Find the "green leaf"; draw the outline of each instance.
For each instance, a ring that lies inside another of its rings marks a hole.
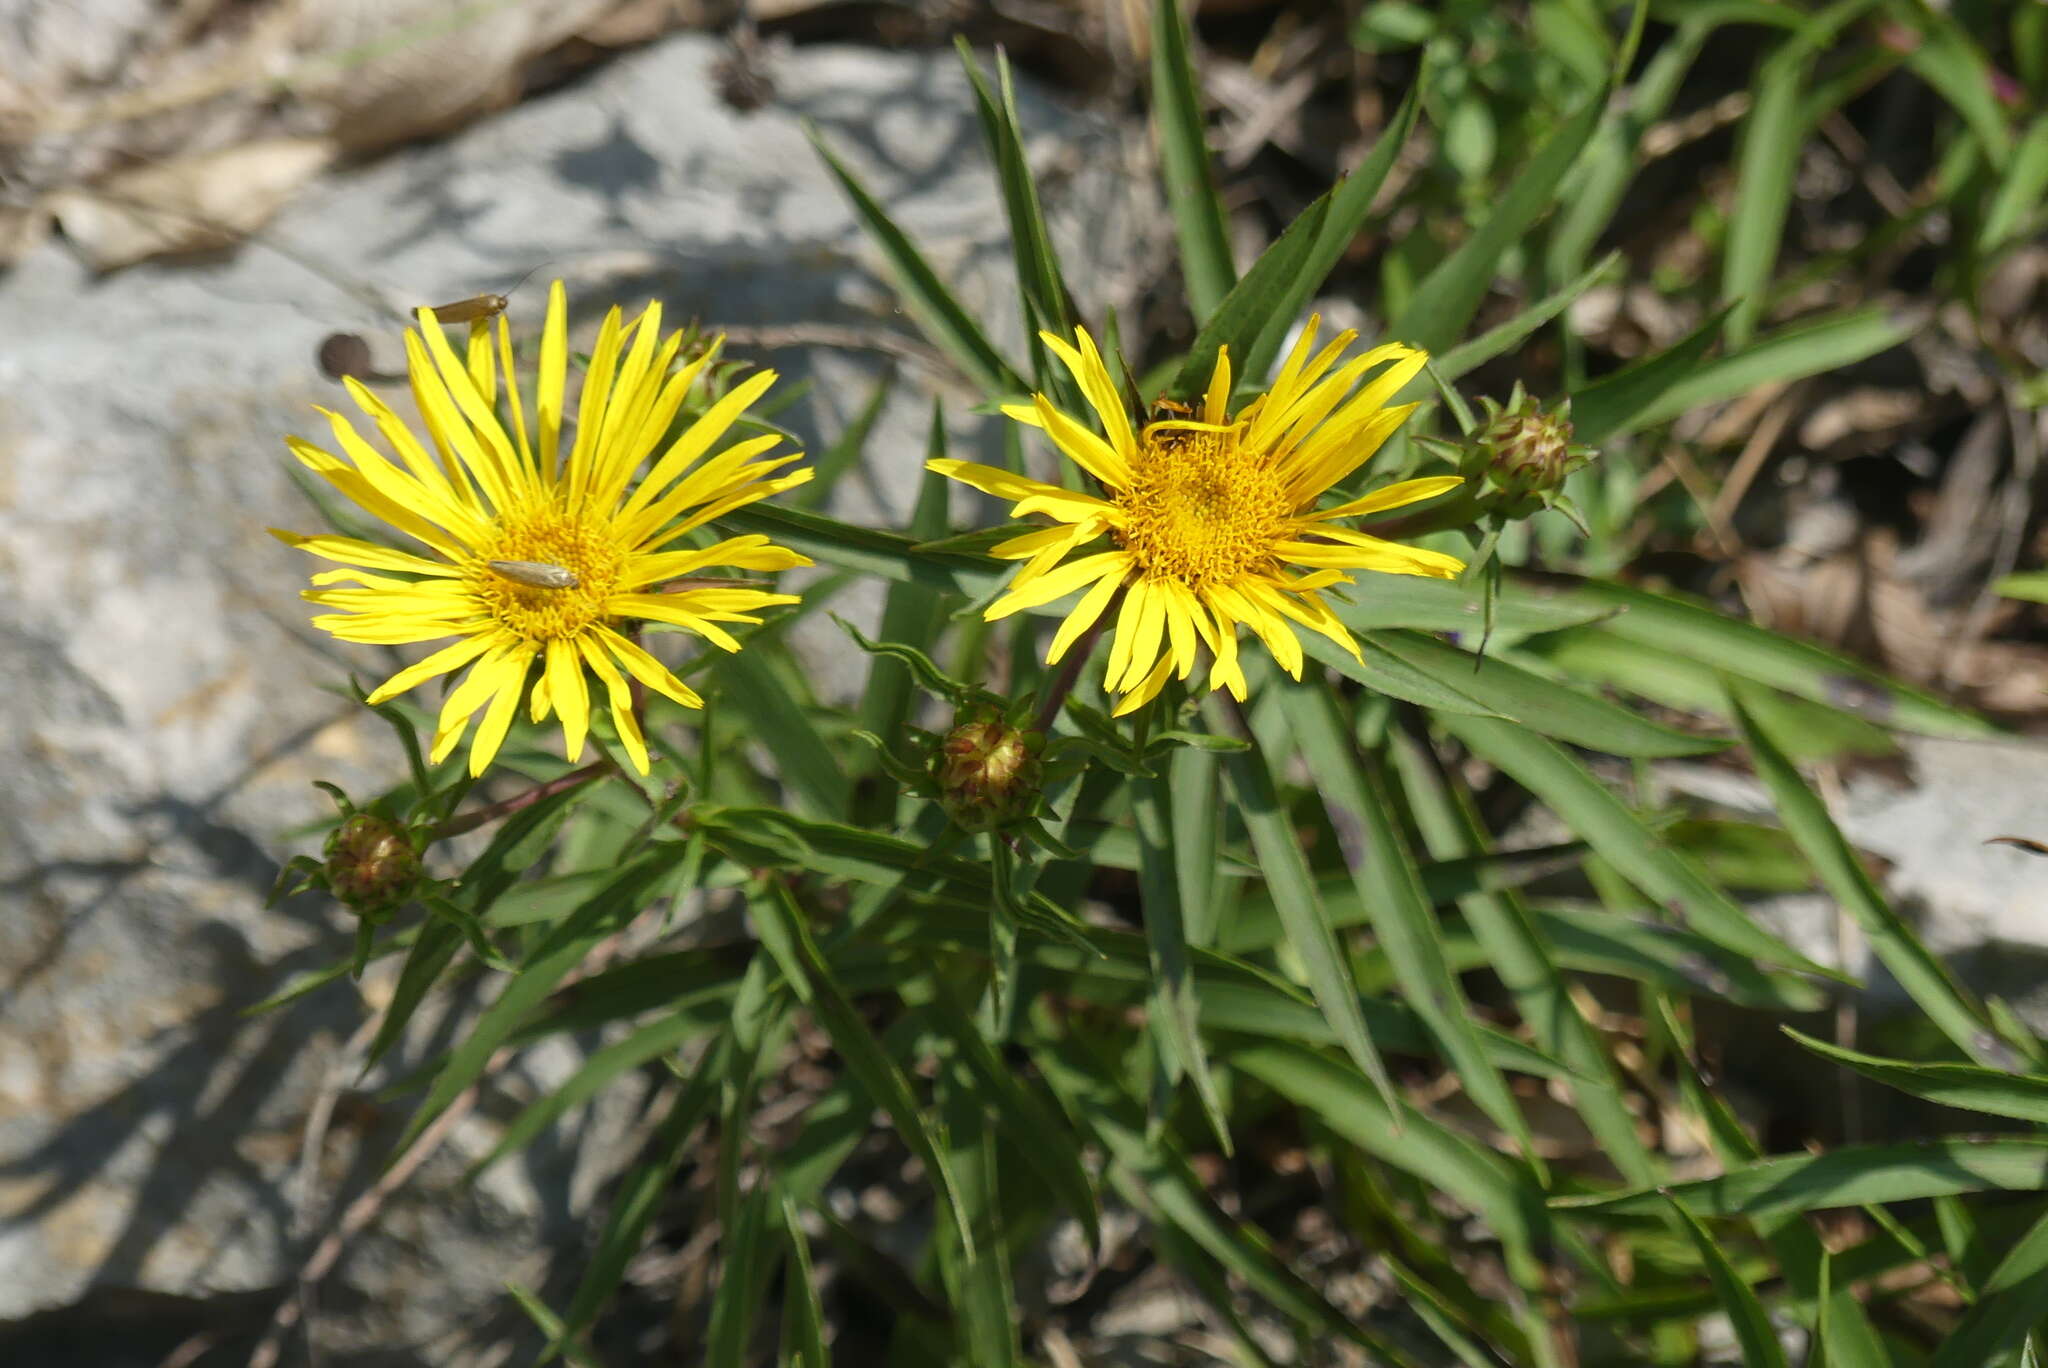
[[[589,1329],[622,1279],[628,1263],[636,1256],[685,1156],[686,1146],[717,1096],[717,1085],[726,1067],[726,1049],[722,1043],[709,1049],[685,1086],[674,1097],[643,1157],[620,1181],[604,1225],[589,1256],[565,1318],[562,1345]]]
[[[857,465],[870,434],[894,387],[896,372],[887,368],[878,378],[866,402],[836,440],[814,459],[814,479],[789,495],[789,502],[799,508],[814,510],[823,508],[842,476]]]
[[[463,936],[456,927],[445,921],[436,919],[423,924],[419,929],[365,1057],[364,1071],[377,1064],[403,1036],[421,1002],[438,981],[463,945]]]
[[[1522,1171],[1498,1154],[1371,1087],[1354,1072],[1314,1050],[1276,1039],[1232,1043],[1225,1052],[1231,1066],[1256,1078],[1377,1159],[1417,1177],[1480,1216],[1505,1242],[1524,1250],[1540,1248],[1548,1236],[1550,1223],[1540,1190]]]
[[[772,1225],[780,1225],[779,1200],[771,1185],[761,1181],[738,1202],[737,1219],[723,1231],[721,1277],[713,1297],[704,1350],[705,1368],[749,1368],[748,1346],[756,1315],[768,1302],[775,1247],[769,1233]]]
[[[1434,353],[1448,349],[1471,323],[1497,274],[1503,257],[1555,203],[1558,190],[1600,120],[1605,104],[1605,90],[1590,98],[1545,141],[1498,199],[1488,216],[1455,251],[1426,276],[1387,329],[1387,336]]]
[[[920,252],[830,149],[816,128],[806,123],[805,132],[847,197],[860,221],[877,243],[907,305],[933,343],[992,399],[1021,393],[1028,389],[1024,381],[996,350],[970,314],[950,292]]]
[[[669,1053],[706,1030],[706,1022],[696,1013],[684,1011],[665,1016],[594,1052],[572,1076],[523,1109],[503,1130],[493,1148],[471,1166],[465,1177],[471,1180],[507,1154],[522,1149],[566,1111],[587,1101],[621,1074]]]
[[[1872,306],[1795,323],[1768,333],[1718,359],[1692,365],[1676,376],[1626,424],[1625,431],[1651,427],[1705,405],[1739,396],[1768,383],[1782,383],[1808,376],[1838,370],[1899,345],[1920,328],[1920,322],[1909,314]],[[1575,399],[1573,415],[1577,421],[1581,412]],[[1592,441],[1580,430],[1579,441]]]
[[[1443,727],[1544,802],[1637,888],[1674,914],[1682,915],[1694,930],[1735,955],[1837,979],[1843,976],[1818,965],[1755,924],[1744,910],[1678,854],[1668,849],[1619,799],[1567,753],[1536,735],[1507,723],[1442,713],[1437,719]]]
[[[795,1202],[784,1192],[780,1202],[780,1230],[787,1257],[784,1281],[785,1345],[795,1368],[828,1368],[831,1362],[825,1343],[825,1321],[807,1240],[802,1230]]]
[[[1395,1094],[1385,1066],[1366,1027],[1346,955],[1323,906],[1289,814],[1276,793],[1266,758],[1254,750],[1225,754],[1224,764],[1242,821],[1251,840],[1291,946],[1304,965],[1315,1000],[1347,1052],[1392,1104]],[[1212,720],[1220,709],[1211,695]],[[1236,733],[1242,728],[1218,728]]]
[[[1654,1183],[1661,1167],[1638,1133],[1634,1118],[1622,1096],[1611,1054],[1568,989],[1549,950],[1553,943],[1514,895],[1479,891],[1460,899],[1460,906],[1539,1046],[1578,1075],[1570,1085],[1579,1113],[1609,1159],[1629,1183]],[[1410,815],[1428,850],[1441,859],[1482,857],[1487,836],[1462,789],[1456,791],[1423,741],[1402,730],[1392,734],[1392,754]]]
[[[1874,953],[1935,1026],[1967,1055],[1990,1064],[2003,1053],[1979,1003],[1959,984],[1882,895],[1820,801],[1772,739],[1757,724],[1747,702],[1748,690],[1740,684],[1731,687],[1731,703],[1758,773],[1770,790],[1783,822],[1831,894],[1862,928]]]
[[[1169,1135],[1147,1139],[1142,1112],[1115,1083],[1115,1072],[1103,1061],[1087,1056],[1071,1037],[1051,1039],[1034,1053],[1041,1070],[1079,1124],[1096,1137],[1111,1159],[1110,1177],[1125,1198],[1156,1221],[1174,1228],[1271,1305],[1322,1334],[1357,1342],[1363,1337],[1351,1321],[1277,1258],[1257,1228],[1233,1220],[1220,1212]]]
[[[1069,1130],[1063,1118],[1026,1085],[1000,1056],[940,975],[928,975],[922,983],[930,989],[927,1000],[918,984],[905,984],[905,999],[918,999],[980,1083],[987,1100],[1009,1133],[1020,1139],[1019,1152],[1082,1225],[1092,1248],[1100,1249],[1099,1204],[1094,1186],[1082,1162],[1081,1147],[1059,1141]]]
[[[1184,1075],[1192,1079],[1204,1113],[1226,1157],[1233,1153],[1229,1127],[1199,1033],[1183,906],[1187,893],[1180,884],[1171,837],[1171,799],[1168,784],[1162,777],[1136,780],[1131,798],[1140,847],[1139,888],[1153,981],[1147,1021],[1156,1035],[1166,1092]]]
[[[846,1064],[874,1100],[888,1114],[906,1146],[925,1162],[932,1182],[969,1258],[975,1257],[976,1244],[946,1158],[924,1118],[899,1063],[882,1046],[837,983],[814,943],[806,917],[781,879],[767,879],[766,895],[752,899],[750,906],[764,945],[776,958],[798,999],[811,1009]]]
[[[1238,374],[1261,382],[1270,373],[1288,334],[1370,218],[1373,205],[1401,149],[1407,144],[1420,108],[1422,92],[1431,73],[1426,55],[1405,98],[1358,168],[1340,180],[1328,194],[1328,208],[1313,244],[1282,293],[1273,300],[1269,316],[1238,359]]]
[[[917,583],[976,599],[989,595],[1005,572],[986,558],[919,550],[920,538],[899,533],[863,527],[781,505],[759,502],[736,509],[718,519],[719,525],[734,531],[765,533],[780,543],[829,563],[895,583]]]
[[[546,1357],[552,1358],[555,1352],[563,1353],[578,1368],[599,1368],[600,1361],[585,1346],[569,1343],[566,1338],[562,1321],[529,1289],[515,1280],[508,1280],[505,1284],[506,1290],[542,1333],[548,1336],[553,1347]]]
[[[1536,302],[1480,336],[1450,348],[1434,359],[1433,366],[1443,381],[1454,380],[1517,347],[1538,329],[1560,315],[1591,287],[1617,270],[1623,255],[1617,250],[1605,256],[1567,285]]]
[[[768,751],[796,798],[818,816],[845,815],[851,798],[851,782],[812,719],[805,700],[790,695],[756,648],[722,656],[713,667],[722,684],[721,701],[741,714],[751,735]]]
[[[1766,288],[1774,270],[1792,198],[1795,173],[1807,131],[1800,109],[1800,98],[1810,79],[1814,48],[1796,36],[1762,59],[1752,84],[1753,103],[1742,130],[1737,156],[1737,181],[1722,260],[1721,297],[1731,306],[1727,316],[1727,334],[1734,345],[1745,342],[1754,330],[1764,304]]]
[[[1613,584],[1579,579],[1561,595],[1569,601],[1621,610],[1592,629],[1631,642],[1642,642],[1700,661],[1711,661],[1715,669],[1834,707],[1851,710],[1889,727],[1927,735],[1972,738],[1996,734],[1989,724],[1928,694],[1908,688],[1843,655],[1725,616],[1699,601]]]
[[[1221,819],[1219,795],[1220,752],[1196,747],[1177,749],[1168,762],[1170,830],[1169,841],[1177,886],[1181,894],[1186,942],[1205,947],[1216,944],[1222,908],[1219,898],[1218,859]]]
[[[1919,1063],[1881,1058],[1829,1044],[1782,1025],[1781,1030],[1808,1049],[1886,1085],[1946,1106],[2048,1124],[2048,1076],[2014,1074],[2000,1069],[1961,1063]]]
[[[1469,583],[1395,574],[1373,574],[1348,601],[1333,590],[1324,591],[1331,610],[1354,633],[1394,628],[1436,633],[1473,633],[1482,626],[1483,596]],[[1561,599],[1541,585],[1505,579],[1496,610],[1496,634],[1523,637],[1593,624],[1613,615],[1614,609]]]
[[[1718,1241],[1676,1195],[1667,1198],[1670,1209],[1676,1213],[1704,1265],[1721,1306],[1730,1319],[1747,1368],[1786,1368],[1787,1360],[1768,1315],[1745,1280],[1734,1268]]]
[[[1075,333],[1068,293],[1039,202],[1017,118],[1009,61],[999,47],[995,56],[1001,102],[990,91],[967,38],[956,35],[955,45],[972,88],[985,139],[997,168],[1025,312],[1026,330],[1035,325],[1069,339]],[[1035,355],[1042,351],[1033,337]]]
[[[669,872],[673,853],[666,846],[627,864],[596,896],[556,927],[535,947],[492,1005],[485,1010],[462,1043],[453,1050],[390,1156],[395,1161],[454,1099],[479,1078],[497,1049],[570,971],[580,965],[597,943],[616,931],[649,903],[653,889]]]
[[[1182,268],[1191,307],[1197,321],[1207,324],[1238,280],[1230,252],[1228,228],[1209,157],[1199,85],[1191,61],[1186,21],[1178,0],[1151,5],[1151,82],[1153,121],[1165,190],[1177,230]]]
[[[2012,154],[2012,136],[1996,94],[1997,70],[1954,16],[1916,5],[1911,12],[1919,30],[1918,41],[1906,57],[1906,66],[1938,92],[1960,114],[1995,169],[2004,171]]]
[[[1644,425],[1642,415],[1664,401],[1666,395],[1697,372],[1722,329],[1730,311],[1724,308],[1666,349],[1583,386],[1570,396],[1575,440],[1595,447]]]
[[[1474,1016],[1448,963],[1437,924],[1423,890],[1413,855],[1394,823],[1392,797],[1374,757],[1358,754],[1328,690],[1297,684],[1279,691],[1289,736],[1322,800],[1361,904],[1371,908],[1372,926],[1405,996],[1440,1043],[1443,1054],[1474,1103],[1519,1145],[1541,1171],[1529,1127],[1500,1073],[1491,1065],[1474,1024]]]
[[[1190,400],[1203,393],[1211,378],[1219,350],[1228,347],[1234,356],[1241,356],[1277,314],[1313,250],[1329,210],[1330,198],[1327,194],[1313,202],[1270,246],[1207,317],[1169,390],[1173,396]]]
[[[972,1074],[957,1060],[940,1074],[939,1085],[945,1125],[942,1137],[977,1239],[975,1254],[965,1256],[942,1224],[933,1242],[959,1323],[966,1361],[980,1368],[1015,1368],[1019,1362],[1018,1319],[1003,1211],[998,1186],[996,1132],[990,1126]]]
[[[2048,114],[2037,116],[2021,136],[2012,159],[1991,196],[1976,240],[1979,253],[1991,252],[2019,233],[2040,210],[2044,193],[2048,193]]]
[[[1459,682],[1422,671],[1390,653],[1375,650],[1354,655],[1321,633],[1308,633],[1300,639],[1306,656],[1361,684],[1373,692],[1437,711],[1468,713],[1489,718],[1499,715],[1461,689]]]
[[[1418,634],[1403,632],[1374,632],[1362,643],[1368,651],[1383,652],[1429,677],[1451,683],[1494,715],[1584,748],[1630,757],[1661,758],[1707,754],[1727,748],[1726,740],[1681,732],[1654,722],[1589,693],[1548,680],[1493,656],[1481,657]]]
[[[1679,1197],[1695,1212],[1715,1217],[1755,1216],[1988,1191],[2038,1192],[2048,1188],[2048,1138],[1953,1136],[1900,1144],[1851,1146],[1820,1155],[1800,1154],[1769,1158],[1735,1168],[1718,1177],[1616,1194],[1551,1198],[1550,1207],[1581,1218],[1602,1219],[1648,1215],[1660,1210],[1667,1194]]]

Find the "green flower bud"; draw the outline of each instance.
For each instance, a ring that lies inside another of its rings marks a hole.
[[[1532,499],[1547,504],[1560,489],[1567,475],[1585,465],[1595,454],[1591,448],[1573,445],[1569,399],[1553,410],[1547,410],[1517,383],[1506,406],[1482,398],[1487,418],[1473,439],[1466,474],[1484,481],[1504,499],[1516,502]]]
[[[1044,736],[1012,726],[999,717],[981,714],[957,723],[940,741],[932,759],[932,775],[938,786],[941,803],[954,821],[969,831],[985,831],[1029,814],[1038,799],[1042,770],[1040,759]]]
[[[396,910],[416,888],[422,875],[421,857],[401,825],[367,811],[349,815],[329,837],[325,849],[324,880],[334,896],[370,922],[380,922]]]

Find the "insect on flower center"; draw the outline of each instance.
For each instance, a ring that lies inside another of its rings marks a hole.
[[[1271,559],[1271,550],[1290,511],[1281,482],[1267,457],[1243,450],[1238,441],[1241,427],[1174,420],[1152,423],[1141,434],[1130,483],[1116,498],[1126,515],[1125,546],[1146,572],[1196,585],[1213,580],[1227,582]]]
[[[466,569],[466,577],[480,605],[500,625],[529,642],[572,638],[607,616],[603,608],[616,585],[625,554],[604,524],[555,507],[506,516],[501,522],[496,536]],[[547,566],[567,572],[559,588],[547,585]]]

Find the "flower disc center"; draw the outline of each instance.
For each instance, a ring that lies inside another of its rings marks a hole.
[[[505,517],[487,547],[466,568],[466,577],[483,609],[501,626],[529,642],[573,638],[606,616],[603,608],[616,586],[624,555],[603,520],[586,520],[554,507]],[[574,575],[574,587],[555,588],[523,583],[490,568],[490,561],[531,563],[560,567]]]
[[[1227,582],[1268,560],[1290,510],[1281,483],[1269,460],[1240,448],[1237,428],[1181,421],[1152,423],[1142,432],[1129,486],[1116,496],[1126,515],[1125,546],[1147,573],[1196,585],[1212,580]]]

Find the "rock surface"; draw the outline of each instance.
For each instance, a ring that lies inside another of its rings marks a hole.
[[[313,777],[374,793],[403,770],[390,738],[331,689],[347,667],[389,669],[379,657],[343,655],[308,627],[296,595],[308,567],[262,530],[318,521],[289,476],[280,435],[320,427],[308,405],[341,401],[313,358],[331,332],[363,333],[384,369],[396,362],[402,309],[497,289],[536,318],[548,276],[564,274],[586,329],[606,304],[661,294],[675,318],[760,329],[733,347],[816,387],[781,419],[814,445],[837,435],[890,362],[908,371],[844,493],[848,515],[899,517],[918,475],[931,387],[948,383],[892,308],[879,264],[801,131],[812,119],[1007,344],[1017,332],[1003,221],[964,81],[951,53],[912,57],[817,49],[781,59],[777,99],[751,116],[733,113],[714,94],[712,41],[683,36],[645,50],[452,139],[320,180],[258,242],[220,260],[93,278],[54,241],[0,280],[0,662],[0,752],[10,756],[0,818],[0,1362],[158,1363],[215,1307],[214,1330],[252,1336],[322,1230],[374,1174],[404,1108],[343,1107],[298,1186],[306,1115],[366,1009],[339,984],[254,1020],[240,1009],[344,950],[344,920],[316,898],[262,908],[281,860],[308,847],[291,829],[325,814]],[[466,1364],[517,1324],[501,1285],[558,1281],[596,1176],[572,1173],[577,1146],[544,1144],[471,1190],[452,1181],[507,1112],[486,1102],[326,1284],[316,1333],[350,1362]],[[1135,258],[1138,227],[1121,135],[1036,97],[1020,90],[1057,235],[1101,283]],[[514,1091],[536,1089],[575,1066],[567,1047],[524,1065]],[[586,1160],[613,1163],[627,1123],[596,1121]]]

